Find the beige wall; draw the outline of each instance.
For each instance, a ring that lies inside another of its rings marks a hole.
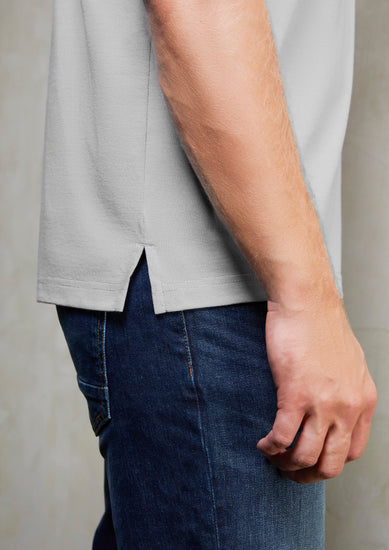
[[[327,550],[389,550],[389,475],[387,467],[389,451],[389,402],[388,398],[389,382],[389,166],[389,69],[388,60],[389,36],[387,29],[389,18],[389,0],[357,0],[356,49],[353,98],[343,157],[343,276],[346,308],[352,327],[364,350],[368,365],[378,390],[378,402],[367,448],[362,458],[347,465],[340,477],[327,482]]]
[[[90,548],[92,536],[103,509],[103,463],[98,451],[98,441],[90,429],[85,400],[77,388],[72,364],[56,316],[54,306],[35,303],[35,286],[42,147],[51,8],[51,0],[13,1],[0,0],[0,131],[1,294],[0,465],[0,547],[5,550],[83,550]],[[380,395],[367,450],[361,459],[346,466],[341,476],[327,483],[327,550],[389,550],[389,476],[386,466],[389,449],[388,423],[389,405],[385,398],[389,388],[389,249],[388,245],[389,221],[388,147],[389,143],[389,73],[387,64],[389,0],[357,0],[356,64],[353,101],[344,152],[343,179],[343,267],[345,303],[352,326],[363,347]]]

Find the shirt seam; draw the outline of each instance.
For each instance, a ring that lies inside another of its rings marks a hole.
[[[70,283],[68,284],[61,282],[50,283],[48,284],[44,282],[50,279],[38,280],[38,287],[45,288],[52,288],[59,287],[72,288],[82,290],[96,290],[104,292],[117,292],[122,290],[126,287],[120,286],[116,288],[106,288],[99,286],[94,286],[89,284],[86,286],[79,285]],[[87,281],[79,281],[83,282],[87,283]],[[54,278],[49,280],[55,280]],[[111,284],[113,283],[108,283]]]
[[[121,283],[104,283],[106,282],[97,283],[103,286],[96,286],[96,281],[92,283],[87,280],[67,279],[52,277],[43,277],[38,279],[38,285],[42,286],[48,283],[52,286],[61,286],[77,288],[94,289],[114,292],[124,288]],[[175,291],[177,287],[188,285],[192,285],[196,283],[202,286],[208,283],[213,282],[217,284],[227,284],[237,282],[242,278],[256,278],[252,273],[242,273],[242,274],[227,276],[221,276],[201,278],[182,281],[179,281],[175,283],[165,283],[161,282],[164,292],[170,292]],[[107,285],[116,287],[109,289],[103,287]],[[78,283],[82,283],[88,286],[81,286],[76,284]]]

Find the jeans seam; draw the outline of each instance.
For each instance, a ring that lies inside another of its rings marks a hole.
[[[99,390],[102,396],[101,397],[105,413],[105,405],[107,408],[106,413],[102,419],[100,418],[104,411],[102,411],[95,417],[92,426],[93,430],[96,432],[101,424],[103,424],[106,420],[111,418],[108,388],[106,364],[106,330],[107,312],[104,313],[102,322],[98,312],[97,325],[97,352],[98,366],[100,373],[101,380],[104,384],[99,386]],[[98,424],[95,423],[100,420]]]
[[[212,502],[213,517],[216,541],[216,546],[217,550],[220,550],[220,545],[217,521],[217,514],[214,489],[212,481],[212,470],[209,457],[209,452],[205,441],[203,425],[201,416],[200,403],[199,397],[194,376],[191,374],[191,378],[196,397],[198,415],[198,419],[202,445],[206,457],[208,473],[208,478]],[[192,373],[193,364],[192,359],[185,316],[183,310],[180,311],[183,328],[188,361],[191,373]]]
[[[184,337],[185,344],[187,355],[187,357],[189,368],[190,377],[192,378],[193,377],[192,366],[192,361],[189,346],[187,334],[186,325],[185,320],[183,315],[183,311],[180,311],[180,313],[182,321],[182,326]]]
[[[107,317],[107,313],[108,312],[104,311],[103,327],[102,334],[102,353],[103,365],[104,385],[104,389],[107,407],[107,418],[111,418],[110,406],[109,391],[107,374],[106,357],[106,333]]]

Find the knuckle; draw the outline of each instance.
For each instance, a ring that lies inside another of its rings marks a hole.
[[[301,468],[307,468],[311,467],[315,465],[317,461],[315,457],[303,455],[298,455],[294,457],[293,462],[295,465]]]
[[[328,413],[336,408],[336,398],[335,394],[324,394],[324,393],[314,399],[316,400],[319,407],[324,413]]]
[[[359,413],[363,407],[363,403],[362,399],[358,396],[355,396],[350,398],[347,404],[347,408],[351,411],[355,413]]]
[[[289,446],[292,442],[292,441],[288,435],[280,433],[275,433],[273,437],[273,444],[278,448],[283,448]]]
[[[325,410],[329,410],[333,407],[334,401],[334,399],[332,395],[324,394],[324,393],[319,396],[316,399],[321,409]]]
[[[365,407],[364,402],[362,396],[356,395],[352,395],[343,398],[343,399],[339,404],[337,408],[337,413],[338,420],[344,427],[348,434],[350,430],[354,425],[356,420],[364,409]]]
[[[363,403],[362,396],[361,396],[357,394],[352,394],[345,399],[343,403],[343,407],[346,411],[346,415],[349,416],[353,417],[360,414],[360,413],[363,408]]]
[[[343,466],[334,465],[332,466],[323,466],[318,468],[317,471],[321,478],[325,479],[329,479],[337,477],[342,471],[343,470]]]
[[[363,454],[363,449],[352,449],[354,450],[350,450],[347,456],[347,461],[353,461],[359,459]]]

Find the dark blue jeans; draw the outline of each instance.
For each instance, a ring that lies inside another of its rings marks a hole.
[[[99,448],[105,464],[105,511],[94,535],[93,550],[179,550],[190,549],[213,550],[324,550],[325,481],[304,485],[282,477],[256,448],[257,441],[271,430],[277,408],[276,390],[267,358],[265,338],[266,302],[254,302],[154,314],[146,259],[144,252],[131,280],[123,312],[107,312],[57,306],[58,315],[76,369],[78,385],[86,398],[92,427],[99,440]]]

